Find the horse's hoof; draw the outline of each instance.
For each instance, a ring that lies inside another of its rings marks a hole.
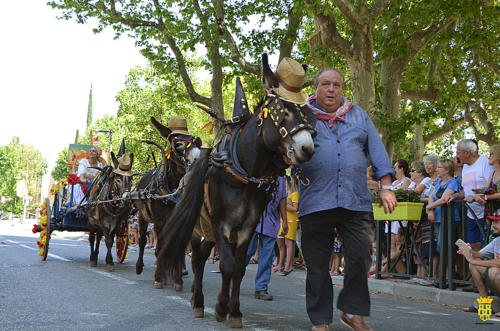
[[[218,311],[217,313],[216,311],[214,315],[217,322],[222,322],[226,321],[226,317],[225,315],[223,316],[219,315]]]
[[[182,276],[184,276],[188,275],[188,273],[187,269],[182,269]]]
[[[154,282],[154,288],[158,289],[162,289],[163,288],[163,284],[161,282],[155,281]]]
[[[96,267],[97,265],[97,261],[90,261],[90,267]]]
[[[142,273],[143,269],[143,267],[136,266],[136,274],[138,275]]]
[[[173,287],[175,291],[182,291],[183,285],[178,283],[174,283]]]
[[[242,328],[243,326],[242,322],[242,318],[240,317],[230,317],[229,320],[229,324],[230,328]]]
[[[114,271],[114,266],[112,265],[107,264],[106,267],[107,271],[111,272]]]
[[[193,316],[196,318],[203,318],[204,316],[204,308],[193,308]]]

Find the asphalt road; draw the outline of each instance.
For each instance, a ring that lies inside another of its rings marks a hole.
[[[98,267],[90,268],[88,262],[90,249],[87,242],[54,238],[50,242],[50,255],[45,263],[37,254],[36,237],[28,233],[21,235],[0,225],[0,330],[225,330],[229,329],[227,323],[217,323],[212,315],[221,282],[217,264],[207,263],[204,281],[205,305],[205,318],[193,319],[189,302],[192,273],[184,278],[185,284],[183,292],[176,292],[170,287],[163,289],[153,289],[154,256],[150,249],[145,256],[145,269],[142,275],[135,275],[136,250],[132,248],[124,264],[116,264],[114,272],[107,272],[104,263],[104,250],[100,254]],[[275,296],[273,301],[261,301],[253,298],[256,265],[250,265],[243,281],[241,292],[241,310],[243,314],[244,330],[306,330],[311,328],[305,309],[305,271],[296,270],[286,277],[273,274],[269,291]],[[404,298],[372,293],[372,315],[364,319],[376,330],[500,330],[500,321],[490,320],[490,324],[483,324],[476,314],[463,312],[457,309]],[[349,330],[338,321],[339,312],[335,310],[333,323],[329,330]],[[335,288],[335,295],[339,294],[340,288]]]

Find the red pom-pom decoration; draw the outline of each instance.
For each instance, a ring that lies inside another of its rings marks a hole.
[[[32,231],[34,234],[37,233],[38,225],[37,224],[33,224],[33,228]]]
[[[70,174],[67,179],[68,183],[68,184],[73,185],[78,184],[80,180],[79,176],[75,174]]]

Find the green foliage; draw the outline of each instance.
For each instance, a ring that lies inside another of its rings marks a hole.
[[[419,194],[414,191],[410,190],[399,189],[394,191],[396,198],[398,202],[407,202],[418,203],[420,202],[420,198]],[[371,198],[373,203],[378,203],[379,201],[379,194],[380,193],[376,192],[371,194]]]
[[[27,188],[27,197],[29,204],[34,204],[39,205],[40,201],[41,179],[47,168],[47,162],[42,156],[40,152],[30,145],[21,144],[18,137],[14,137],[9,145],[0,146],[0,196],[5,201],[0,201],[0,209],[17,214],[21,213],[23,209],[23,198],[17,196],[17,191],[18,181],[25,184],[25,188]]]
[[[67,178],[70,172],[71,168],[67,165],[68,163],[68,148],[64,149],[58,153],[58,158],[57,158],[55,166],[51,173],[52,178],[56,181]]]
[[[92,93],[92,84],[91,84],[89,96],[88,108],[87,117],[87,128],[92,124],[93,120],[93,110]]]
[[[142,172],[154,166],[153,153],[157,162],[161,157],[157,148],[141,142],[141,140],[151,140],[159,143],[166,149],[166,141],[159,135],[150,122],[150,117],[153,116],[163,124],[168,126],[168,121],[171,116],[182,116],[186,118],[190,133],[213,145],[213,138],[209,127],[202,129],[204,125],[213,120],[204,112],[191,103],[187,94],[180,82],[180,77],[173,71],[160,75],[151,67],[144,68],[136,67],[130,71],[126,79],[125,88],[118,93],[117,99],[120,103],[117,119],[119,126],[119,139],[125,138],[128,153],[132,150],[135,154],[134,171]],[[230,119],[234,93],[234,83],[227,85],[223,92],[224,107],[227,111],[225,117]],[[206,92],[209,88],[208,84],[196,84],[197,89]],[[250,95],[249,101],[256,99]]]

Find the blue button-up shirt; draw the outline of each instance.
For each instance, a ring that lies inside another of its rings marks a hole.
[[[327,121],[318,120],[316,124],[317,135],[314,139],[315,147],[315,152],[311,160],[300,165],[300,168],[310,181],[310,186],[298,185],[301,199],[299,205],[299,217],[323,210],[327,210],[339,207],[354,211],[372,212],[372,205],[366,177],[367,161],[368,155],[374,172],[372,177],[379,179],[388,174],[394,174],[387,152],[372,121],[363,109],[358,106],[353,105],[349,112],[344,115],[345,122],[337,121],[338,131],[335,130],[335,126],[329,127]],[[322,110],[317,104],[313,103],[314,107]]]
[[[287,198],[286,183],[284,176],[277,177],[278,183],[277,191],[273,192],[273,196],[267,206],[256,228],[256,232],[260,233],[262,232],[263,234],[273,238],[277,238],[277,235],[280,228],[280,218],[279,205],[280,201]],[[263,231],[261,231],[262,227],[262,220],[263,222]]]

